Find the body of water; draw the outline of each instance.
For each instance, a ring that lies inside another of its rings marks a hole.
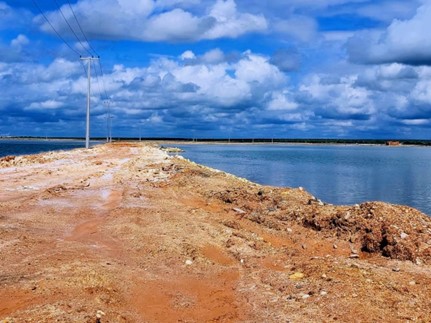
[[[43,152],[58,150],[65,150],[77,148],[85,148],[85,142],[77,140],[14,140],[0,139],[0,158],[5,156],[12,155],[16,155],[35,154]]]
[[[336,204],[354,204],[366,201],[381,201],[412,206],[431,216],[431,148],[421,147],[395,147],[354,145],[350,146],[338,145],[222,145],[213,144],[209,145],[199,144],[197,145],[180,145],[179,147],[185,150],[184,157],[205,165],[225,171],[261,184],[288,187],[303,187],[308,191],[325,202]]]

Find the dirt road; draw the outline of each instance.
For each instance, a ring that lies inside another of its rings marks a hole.
[[[150,145],[123,143],[69,151],[0,159],[0,322],[333,322],[431,322],[431,219],[411,208],[380,203],[366,203],[354,206],[326,205],[302,189],[264,187],[172,156]]]

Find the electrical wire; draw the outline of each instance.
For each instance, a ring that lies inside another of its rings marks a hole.
[[[77,25],[81,33],[89,47],[93,52],[95,55],[99,57],[98,63],[100,71],[100,77],[103,88],[103,91],[105,95],[106,100],[110,100],[107,94],[106,88],[104,80],[104,75],[100,57],[97,52],[91,45],[83,30],[81,25],[78,20],[74,10],[70,2],[70,0],[67,0],[70,10],[71,11],[73,15]],[[96,71],[96,66],[95,69]],[[102,97],[102,92],[101,95]]]
[[[105,96],[108,101],[109,99],[109,97],[108,97],[105,85],[104,79],[104,75],[102,65],[101,60],[99,57],[98,63],[100,70],[101,74],[102,84]]]
[[[99,94],[103,101],[103,95],[100,84],[99,79],[99,78],[98,74],[97,69],[95,64],[92,59],[91,61],[91,65],[92,63],[95,73],[96,79],[97,85],[98,83]]]
[[[67,0],[70,10],[72,13],[79,29],[86,42],[95,55],[99,57],[98,62],[99,67],[100,71],[100,76],[103,88],[103,91],[105,95],[106,100],[110,100],[107,94],[106,88],[104,80],[104,75],[100,57],[97,52],[91,45],[87,38],[77,17],[70,2],[70,0]],[[57,1],[53,0],[57,3],[58,8],[59,7]],[[87,50],[91,55],[93,54],[88,51],[88,48]],[[64,19],[66,17],[62,14]],[[68,23],[69,27],[71,26]],[[74,32],[75,36],[77,35]],[[96,67],[93,68],[96,70]],[[102,93],[101,91],[101,95],[102,97]],[[60,11],[61,13],[61,11],[60,7]],[[72,28],[71,29],[73,32]]]
[[[70,4],[70,0],[66,0],[69,6],[70,11],[71,11],[74,18],[82,35],[90,48],[96,56],[99,56],[97,52],[91,45],[89,41],[82,28],[81,24],[80,24],[77,16],[76,15],[71,3]],[[103,88],[103,91],[105,95],[105,99],[109,101],[108,93],[106,92],[106,88],[104,80],[103,70],[101,61],[99,57],[98,62],[99,67],[100,71],[100,76]],[[101,90],[100,92],[100,96],[103,97],[102,92]],[[96,67],[94,64],[94,69],[96,72]]]
[[[89,48],[85,47],[70,24],[66,18],[57,0],[53,0],[57,6],[61,15],[68,26],[69,28],[72,32],[76,39],[84,50],[85,51],[91,55],[89,56],[94,55],[87,49]]]
[[[97,85],[98,83],[99,94],[102,99],[106,108],[107,136],[107,142],[109,142],[112,140],[111,138],[112,118],[110,108],[110,99],[107,94],[105,89],[104,87],[105,99],[103,99],[103,97],[102,90],[100,85],[99,76],[96,65],[93,60],[89,60],[93,66],[95,73],[96,79]],[[98,59],[99,63],[99,67],[101,66],[100,63],[100,58]],[[102,84],[104,88],[103,78],[102,79]],[[102,72],[102,69],[99,70]],[[103,76],[101,73],[101,77]]]
[[[69,0],[68,1],[68,3],[70,10],[72,13],[79,28],[79,29],[83,36],[90,49],[94,52],[95,56],[99,56],[96,50],[92,47],[85,34],[82,28],[80,23],[79,22],[71,4]]]
[[[105,85],[103,79],[103,70],[102,65],[100,61],[100,57],[95,50],[91,45],[86,36],[81,26],[73,9],[69,0],[68,1],[69,7],[82,34],[89,48],[93,51],[93,53],[86,47],[83,44],[78,36],[66,18],[57,0],[53,0],[57,6],[62,17],[83,49],[92,56],[92,58],[89,58],[89,65],[86,67],[80,58],[80,62],[85,74],[87,74],[91,63],[94,69],[100,97],[101,97],[103,101],[103,94],[104,92],[106,101],[107,111],[107,128],[109,141],[113,140],[111,136],[112,123],[111,119],[112,119],[110,108],[110,99],[107,94]],[[36,1],[37,0],[32,0],[35,6],[55,33],[63,42],[67,47],[79,56],[82,57],[81,52],[71,46],[60,34],[55,28],[48,18],[44,13]],[[101,79],[103,87],[103,93],[100,85],[99,76],[96,65],[93,61],[93,54],[96,54],[100,71]]]
[[[32,0],[34,4],[41,14],[45,19],[55,33],[67,46],[70,49],[78,55],[81,56],[81,53],[77,50],[72,47],[59,33],[54,27],[52,24],[43,12],[40,7],[37,3],[36,0]]]
[[[82,60],[81,59],[79,60],[82,67],[83,67],[85,77],[87,75],[87,71],[85,66]]]

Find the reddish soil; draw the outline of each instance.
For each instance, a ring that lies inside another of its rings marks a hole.
[[[134,143],[100,145],[95,148],[0,159],[0,322],[321,322],[431,322],[431,218],[409,207],[373,202],[352,206],[326,205],[302,189],[278,188],[263,186],[171,156],[153,146]]]

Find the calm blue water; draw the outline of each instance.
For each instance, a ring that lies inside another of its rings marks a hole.
[[[65,150],[77,148],[81,148],[85,147],[85,141],[65,140],[57,140],[53,141],[47,140],[14,140],[0,139],[0,157],[11,155],[15,155],[34,154],[42,152],[52,151],[57,150]]]
[[[183,156],[201,164],[216,168],[248,179],[261,184],[277,186],[297,187],[301,186],[314,195],[326,202],[336,204],[353,204],[368,201],[383,201],[398,204],[408,205],[419,209],[425,213],[431,216],[431,148],[421,147],[352,146],[332,145],[325,146],[321,145],[205,145],[179,145],[185,152]]]

